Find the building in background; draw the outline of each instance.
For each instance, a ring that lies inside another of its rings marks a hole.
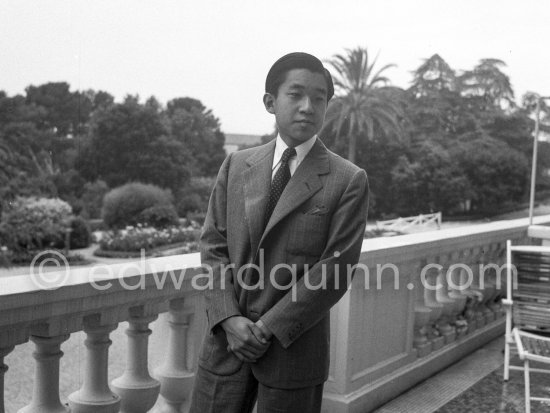
[[[256,146],[262,143],[262,135],[237,134],[225,133],[225,143],[224,148],[227,154],[237,151],[246,147]]]

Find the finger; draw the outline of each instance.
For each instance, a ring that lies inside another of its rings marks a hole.
[[[255,324],[251,324],[250,326],[249,324],[249,328],[253,334],[256,339],[263,344],[267,344],[268,340],[267,339],[264,335],[261,329]]]
[[[228,336],[228,341],[232,348],[238,350],[244,348],[256,354],[263,354],[270,344],[269,342],[264,343],[260,342],[247,328],[247,333],[240,335],[232,335]]]
[[[242,361],[253,363],[255,363],[257,359],[257,357],[256,357],[249,352],[248,352],[241,350],[236,350],[232,352]]]
[[[237,350],[245,357],[250,360],[255,360],[261,356],[261,353],[257,351],[252,350],[245,348],[241,348]]]
[[[236,340],[232,340],[229,342],[228,349],[234,353],[238,353],[246,357],[255,357],[258,352],[253,348],[249,348],[244,342]]]
[[[231,352],[241,361],[246,361],[245,359],[239,352],[235,351],[232,350]]]
[[[268,347],[270,343],[266,341],[265,343],[261,341],[254,334],[250,333],[244,341],[243,343],[243,347],[245,347],[249,349],[250,350],[263,352]]]

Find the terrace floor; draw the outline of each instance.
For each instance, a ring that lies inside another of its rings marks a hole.
[[[524,395],[523,372],[511,370],[510,379],[506,384],[503,380],[503,358],[504,338],[500,337],[441,372],[425,381],[378,409],[374,413],[518,413],[524,413]],[[550,374],[531,374],[531,396],[550,397]],[[550,412],[550,404],[532,401],[532,412]],[[512,360],[512,364],[519,364],[519,360]]]

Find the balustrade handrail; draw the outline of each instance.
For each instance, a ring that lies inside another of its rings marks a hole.
[[[409,248],[407,247],[416,246],[420,249],[429,248],[434,245],[443,245],[450,246],[459,241],[465,241],[473,237],[490,238],[496,233],[503,233],[512,232],[522,229],[527,230],[529,223],[528,218],[521,218],[512,220],[503,220],[491,222],[458,227],[447,228],[436,231],[429,231],[417,233],[405,234],[397,236],[388,237],[368,238],[363,241],[362,252],[377,252],[388,249]],[[535,217],[534,223],[538,225],[550,225],[550,215]]]

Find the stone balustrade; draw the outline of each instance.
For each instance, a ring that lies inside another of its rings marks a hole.
[[[37,274],[32,270],[29,276],[0,278],[0,413],[4,413],[4,376],[10,373],[4,359],[15,347],[30,340],[35,346],[33,388],[28,404],[19,411],[31,413],[70,412],[185,412],[188,406],[198,351],[205,327],[199,288],[193,282],[203,274],[198,253],[178,256],[148,259],[138,262]],[[500,270],[504,260],[505,241],[511,238],[514,243],[527,242],[527,219],[521,219],[387,238],[365,239],[361,257],[352,286],[331,312],[331,370],[325,389],[323,409],[327,412],[368,412],[503,333],[504,323],[499,301],[505,288],[505,272]],[[59,375],[63,344],[71,334],[81,331],[85,333],[84,378],[80,389],[66,396],[68,404],[61,404],[59,392]],[[126,368],[123,375],[108,383],[110,333],[122,322],[127,322]],[[163,363],[148,372],[148,346],[152,323],[161,313],[168,313],[162,320],[168,323]],[[535,220],[540,225],[550,224],[550,215]]]

